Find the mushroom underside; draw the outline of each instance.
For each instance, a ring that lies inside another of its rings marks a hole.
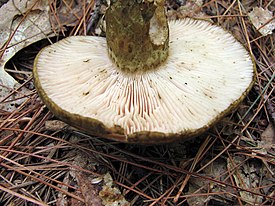
[[[211,125],[239,103],[251,87],[254,73],[253,68],[253,63],[249,54],[246,50],[231,34],[219,27],[212,25],[208,22],[186,18],[182,20],[169,22],[170,35],[169,42],[169,55],[166,61],[153,70],[134,73],[126,73],[119,70],[109,57],[105,38],[90,36],[75,36],[69,37],[45,48],[40,52],[35,61],[34,72],[35,83],[39,94],[46,105],[53,108],[53,112],[64,120],[70,119],[69,124],[80,126],[75,121],[80,119],[85,122],[85,130],[97,133],[99,131],[91,131],[99,128],[88,124],[95,122],[108,132],[108,128],[118,128],[119,133],[125,136],[125,140],[132,135],[136,136],[140,133],[148,132],[158,134],[185,134],[182,136],[190,136]]]

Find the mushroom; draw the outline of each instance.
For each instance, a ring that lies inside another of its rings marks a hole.
[[[195,136],[204,132],[239,104],[252,87],[254,76],[254,63],[248,51],[227,31],[207,21],[188,18],[168,22],[165,15],[164,0],[145,0],[141,1],[125,0],[112,1],[106,13],[106,38],[93,36],[71,36],[44,48],[40,51],[35,60],[33,73],[35,85],[39,95],[48,108],[59,118],[65,122],[90,134],[125,142],[146,143],[163,143]]]

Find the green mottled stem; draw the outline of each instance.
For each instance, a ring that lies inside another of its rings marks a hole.
[[[168,45],[169,35],[167,19],[165,14],[164,5],[164,0],[113,0],[110,5],[105,14],[106,22],[106,37],[110,55],[119,68],[123,71],[128,72],[136,72],[154,69],[166,59],[168,55]]]

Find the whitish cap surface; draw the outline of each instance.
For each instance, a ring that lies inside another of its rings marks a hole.
[[[119,71],[108,56],[105,38],[89,36],[76,36],[67,38],[43,49],[36,58],[34,69],[34,77],[37,90],[45,104],[62,120],[91,133],[101,134],[106,137],[117,139],[121,141],[140,142],[168,142],[178,138],[182,138],[197,135],[204,131],[242,100],[252,85],[254,73],[254,66],[250,56],[243,46],[230,34],[218,26],[214,26],[207,22],[190,19],[170,22],[170,39],[169,56],[165,62],[155,70],[140,74],[126,74]]]

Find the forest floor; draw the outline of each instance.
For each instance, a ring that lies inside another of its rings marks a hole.
[[[255,61],[256,67],[255,84],[247,96],[238,108],[201,136],[185,141],[162,145],[135,145],[116,142],[85,134],[68,126],[59,120],[47,109],[38,96],[33,83],[32,72],[34,58],[41,48],[65,36],[76,35],[104,35],[100,28],[106,6],[103,1],[66,0],[30,1],[9,0],[0,2],[0,18],[5,17],[7,26],[0,22],[0,93],[0,205],[55,205],[59,206],[74,205],[189,205],[275,205],[275,132],[274,51],[275,5],[273,0],[204,0],[169,0],[166,2],[168,19],[191,17],[209,20],[229,31],[245,46]],[[26,36],[17,36],[21,32]],[[38,24],[34,29],[34,23]]]

